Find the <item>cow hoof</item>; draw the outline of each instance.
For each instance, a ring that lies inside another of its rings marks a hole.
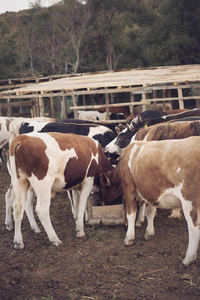
[[[14,242],[14,249],[18,249],[16,250],[23,249],[24,248],[24,244],[22,243],[20,243]]]
[[[186,265],[181,261],[178,265],[178,270],[181,271],[185,271],[188,267],[188,265]]]
[[[58,246],[63,242],[60,240],[56,240],[58,241],[52,241],[53,245]]]
[[[77,236],[76,234],[77,237],[82,239],[86,239],[86,235],[84,234],[79,233],[81,232],[77,232]]]
[[[39,228],[39,227],[35,228],[32,228],[32,230],[36,233],[40,233],[41,231]]]
[[[145,240],[150,240],[154,239],[154,235],[150,235],[146,233],[145,232],[145,237],[144,235]]]
[[[125,238],[124,243],[126,246],[130,246],[134,244],[134,240],[130,240],[126,239]]]
[[[136,227],[141,227],[142,225],[142,223],[140,222],[136,222],[135,226],[136,224]]]
[[[12,229],[13,231],[13,225],[11,224],[5,224],[7,230],[11,231]]]

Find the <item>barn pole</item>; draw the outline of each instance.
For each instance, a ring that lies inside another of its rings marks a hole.
[[[110,120],[109,105],[108,107],[109,103],[109,94],[107,93],[105,94],[106,108],[106,119],[109,120]]]
[[[62,93],[61,108],[61,117],[62,119],[66,118],[66,108],[65,95],[63,91]]]
[[[184,109],[183,95],[182,90],[181,88],[178,88],[178,93],[179,103],[179,107],[180,109]]]
[[[129,106],[130,114],[131,115],[135,114],[134,113],[134,109],[133,105],[131,105]],[[131,103],[134,102],[134,95],[132,90],[130,93],[130,99]]]
[[[50,116],[54,118],[55,116],[54,104],[53,100],[52,91],[50,94],[50,113],[51,115]]]
[[[196,99],[196,108],[200,108],[200,99]],[[196,88],[196,95],[199,96],[200,96],[200,88]]]
[[[86,106],[86,98],[84,94],[83,95],[83,106]]]
[[[39,116],[42,117],[44,116],[44,102],[42,97],[40,93],[39,98]]]
[[[142,94],[142,101],[146,101],[147,99],[147,95],[144,91]],[[143,104],[142,107],[142,112],[146,110],[147,108],[147,104]],[[143,88],[144,88],[148,85],[145,84],[143,84]]]
[[[163,112],[166,112],[166,101],[163,101]],[[163,89],[162,94],[163,92],[163,98],[166,98],[166,89]]]
[[[77,106],[77,95],[74,94],[74,91],[72,94],[73,105],[74,107]],[[78,113],[77,109],[74,109],[74,118],[78,118]]]

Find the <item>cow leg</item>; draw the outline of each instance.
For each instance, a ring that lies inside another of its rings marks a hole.
[[[187,249],[185,258],[182,261],[183,265],[189,265],[192,261],[196,260],[199,242],[200,240],[200,229],[199,225],[195,226],[193,222],[190,214],[192,210],[192,205],[190,201],[183,201],[182,204],[184,215],[186,219],[188,225],[189,239],[188,247]],[[197,213],[198,215],[198,211],[197,209]]]
[[[146,240],[152,239],[150,238],[155,235],[154,226],[154,220],[156,213],[156,207],[155,207],[151,205],[147,205],[146,208],[145,213],[147,220],[147,227],[145,232],[145,236],[144,236]]]
[[[145,217],[145,213],[146,203],[142,203],[144,204],[141,204],[139,208],[137,217],[136,221],[136,225],[137,227],[141,227],[141,225],[144,221]]]
[[[8,190],[5,195],[6,210],[5,223],[6,229],[10,231],[13,229],[12,212],[13,208],[14,194],[13,188],[12,184],[11,184]]]
[[[74,218],[74,205],[73,200],[72,191],[67,191],[67,194],[70,201],[72,213],[72,214]]]
[[[77,217],[76,225],[77,237],[85,237],[84,226],[84,216],[87,205],[87,200],[92,190],[93,186],[94,179],[92,177],[88,177],[82,185],[81,188],[79,201],[78,208],[78,219]]]
[[[28,182],[26,181],[19,181],[21,182],[17,182],[14,187],[15,192],[15,196],[13,204],[13,212],[15,224],[14,244],[14,248],[17,249],[23,249],[24,247],[24,245],[21,230],[21,222],[23,218],[23,215],[26,201],[28,186]]]
[[[6,229],[10,231],[11,230],[13,229],[12,214],[14,198],[14,193],[12,183],[5,195],[6,209],[6,214],[5,221]],[[27,200],[25,203],[25,210],[30,224],[32,229],[37,233],[41,232],[35,220],[33,212],[33,200],[31,194],[32,192],[28,190],[27,196]],[[30,197],[29,195],[30,193]]]
[[[54,245],[58,246],[61,242],[58,238],[56,233],[53,228],[50,218],[50,209],[51,195],[51,191],[50,186],[51,188],[52,184],[48,182],[42,182],[44,183],[40,185],[38,183],[37,186],[35,190],[37,197],[36,211],[39,218],[47,234],[49,239]],[[47,187],[45,191],[44,189],[44,186]]]
[[[78,216],[78,212],[79,198],[79,191],[77,190],[72,190],[73,203],[74,207],[74,219],[77,220]]]
[[[125,200],[127,217],[128,226],[125,239],[124,241],[125,245],[132,245],[134,241],[135,237],[135,224],[137,209],[137,202],[135,198],[135,187],[133,183],[130,184],[128,184],[125,188],[123,185],[123,192]]]
[[[27,200],[25,204],[25,209],[30,225],[32,230],[36,233],[42,232],[41,231],[38,226],[35,219],[33,211],[33,207],[34,193],[33,191],[28,190],[27,195]]]

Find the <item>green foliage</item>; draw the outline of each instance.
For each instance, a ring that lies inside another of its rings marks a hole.
[[[0,79],[6,78],[71,73],[107,70],[165,65],[189,64],[200,63],[200,1],[175,0],[88,0],[84,6],[77,0],[64,0],[48,8],[42,8],[40,0],[34,0],[30,2],[30,9],[17,13],[8,13],[0,15]]]

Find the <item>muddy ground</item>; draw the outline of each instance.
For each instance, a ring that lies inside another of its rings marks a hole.
[[[58,236],[63,242],[60,246],[56,247],[50,243],[39,221],[38,223],[42,232],[38,234],[32,232],[25,215],[23,222],[22,230],[25,246],[24,250],[14,250],[13,245],[13,231],[7,231],[4,226],[5,208],[4,195],[9,186],[9,176],[4,163],[0,171],[0,292],[0,299],[52,300],[67,299],[124,299],[128,300],[157,299],[163,300],[168,299],[177,300],[200,299],[200,250],[198,254],[198,261],[186,269],[178,268],[179,263],[185,254],[188,242],[187,226],[183,217],[181,221],[167,218],[170,212],[159,210],[155,222],[156,237],[152,240],[147,241],[143,239],[146,223],[140,228],[136,228],[136,240],[134,245],[129,247],[124,246],[123,241],[126,230],[126,226],[97,226],[94,230],[90,226],[86,226],[87,239],[81,240],[76,238],[74,221],[71,213],[70,204],[65,195],[58,194],[51,204],[51,219]]]

